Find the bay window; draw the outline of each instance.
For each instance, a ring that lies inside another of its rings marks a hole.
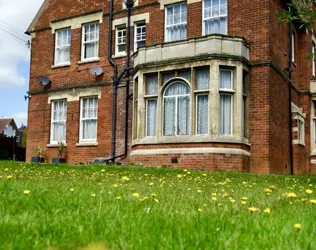
[[[157,134],[157,107],[158,87],[158,74],[149,74],[147,75],[146,76],[146,96],[145,94],[146,102],[146,136],[156,136]]]
[[[233,86],[233,74],[232,70],[222,69],[220,71],[220,134],[223,135],[231,135],[232,133],[232,114],[233,94],[234,93]]]
[[[53,101],[52,102],[51,123],[51,133],[50,144],[57,144],[60,142],[66,142],[66,130],[67,110],[67,100],[55,100]]]
[[[69,64],[70,62],[70,56],[71,36],[71,30],[70,28],[68,29],[57,30],[55,36],[55,56],[54,65],[58,65]]]
[[[179,40],[183,40],[187,38],[187,7],[186,3],[182,3],[180,4],[176,4],[166,7],[165,16],[166,14],[165,21],[165,42],[175,41]]]
[[[82,45],[82,51],[81,60],[97,59],[98,58],[99,44],[99,24],[97,23],[91,23],[83,25]]]
[[[214,33],[222,34],[226,35],[227,33],[227,0],[203,0],[203,35],[206,35]]]
[[[98,109],[98,98],[96,97],[82,97],[80,103],[80,142],[96,142],[97,140],[97,131]]]

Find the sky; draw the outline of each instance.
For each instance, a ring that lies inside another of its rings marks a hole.
[[[27,124],[27,111],[28,101],[25,101],[24,96],[27,95],[29,80],[30,56],[30,50],[26,44],[26,42],[32,38],[24,34],[42,4],[44,0],[0,0],[0,118],[5,117],[15,118],[16,125]],[[16,35],[19,39],[15,37]]]

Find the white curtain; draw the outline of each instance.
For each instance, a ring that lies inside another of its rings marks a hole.
[[[214,18],[206,20],[205,21],[205,33],[206,35],[215,33],[218,34],[222,34],[226,35],[227,33],[227,17],[222,17],[218,18]]]
[[[91,98],[83,98],[82,103],[82,139],[93,139],[93,140],[97,138],[97,112],[98,108],[97,103],[97,97],[93,97]]]
[[[146,95],[154,95],[158,94],[158,75],[156,74],[148,74],[146,77]]]
[[[210,34],[214,33],[223,34],[227,34],[227,0],[204,0],[204,16],[205,34]]]
[[[175,73],[173,72],[167,72],[163,73],[163,83],[165,83],[172,78],[175,77]]]
[[[180,71],[178,74],[178,76],[183,78],[191,82],[191,70],[187,70],[185,71]]]
[[[93,23],[95,24],[90,24],[85,26],[85,36],[84,53],[85,59],[90,58],[96,57],[98,56],[98,52],[99,34],[99,24],[97,23]]]
[[[86,60],[88,58],[93,58],[98,56],[98,42],[92,42],[90,43],[86,43],[85,46],[85,56]]]
[[[208,121],[209,117],[208,110],[208,95],[198,95],[197,98],[197,134],[201,135],[202,134],[208,134]]]
[[[197,69],[196,72],[196,89],[198,90],[209,89],[209,69],[207,68],[203,69]]]
[[[232,131],[232,95],[221,95],[220,98],[220,134],[225,135],[231,135]]]
[[[70,60],[70,55],[71,35],[71,31],[70,29],[66,29],[66,30],[57,31],[56,34],[57,38],[56,43],[56,49],[55,54],[56,52],[55,59],[55,64],[59,64],[67,62],[71,61]]]
[[[167,9],[167,23],[166,28],[167,34],[166,41],[171,41],[182,40],[186,39],[187,35],[187,8],[186,4],[177,4],[175,5],[169,6]]]
[[[232,71],[230,70],[221,70],[220,73],[221,71],[220,87],[222,89],[233,89],[232,82]]]
[[[52,138],[52,142],[62,142],[66,141],[66,130],[67,110],[67,104],[66,100],[61,100],[57,101],[53,101],[53,112],[52,131],[53,135]]]
[[[166,90],[164,97],[164,136],[179,135],[188,135],[190,127],[189,123],[190,119],[190,91],[187,85],[181,82],[172,83]]]
[[[157,99],[151,99],[147,100],[147,136],[156,136],[157,124]]]
[[[56,51],[56,60],[55,64],[59,64],[63,63],[70,62],[70,46],[66,46],[68,47],[57,48]]]

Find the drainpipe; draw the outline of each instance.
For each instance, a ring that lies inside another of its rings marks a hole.
[[[108,59],[113,68],[114,72],[113,79],[113,92],[112,113],[112,142],[111,157],[111,161],[114,165],[115,162],[116,152],[116,133],[117,103],[117,90],[118,80],[117,82],[118,67],[117,65],[112,58],[112,33],[113,13],[113,4],[114,0],[110,0],[110,4],[109,23],[108,46]]]
[[[290,174],[292,175],[294,174],[293,159],[293,149],[292,134],[293,136],[292,129],[292,109],[291,105],[292,99],[292,62],[293,58],[292,49],[293,43],[292,39],[293,31],[292,23],[290,23],[289,26],[290,47],[289,60],[288,70],[289,84],[288,86],[289,90],[288,111],[289,109],[289,150],[290,170]]]
[[[126,96],[125,119],[125,148],[124,152],[127,157],[128,149],[128,129],[129,111],[128,113],[129,107],[129,96],[130,76],[130,66],[131,56],[130,50],[131,36],[130,31],[131,15],[131,11],[134,5],[134,1],[132,0],[126,0],[126,2],[125,3],[128,10],[128,15],[127,34],[127,53],[126,66],[127,70],[126,75],[127,79],[126,84]]]

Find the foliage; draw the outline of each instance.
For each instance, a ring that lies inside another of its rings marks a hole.
[[[0,249],[83,249],[139,249],[304,249],[312,249],[316,244],[316,205],[316,177],[308,176],[267,176],[242,173],[227,173],[163,169],[105,166],[34,165],[24,163],[0,162]]]
[[[24,148],[26,148],[27,134],[27,128],[24,128],[22,136],[22,142],[21,146]]]
[[[316,15],[316,11],[315,6],[316,0],[295,0],[293,1],[289,1],[288,5],[288,9],[282,11],[278,13],[278,18],[279,22],[285,22],[289,23],[297,21],[301,24],[301,28],[309,28],[315,23]]]
[[[36,156],[39,157],[44,157],[45,155],[45,153],[46,149],[41,147],[38,145],[35,150]]]
[[[63,155],[63,153],[66,147],[65,143],[61,142],[59,142],[58,145],[58,155],[61,159]]]

